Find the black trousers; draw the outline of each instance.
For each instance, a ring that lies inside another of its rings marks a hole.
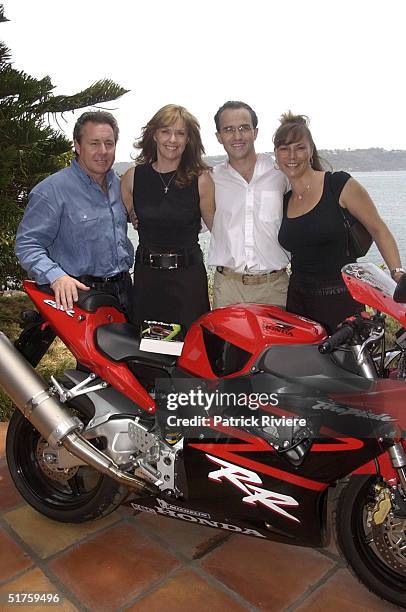
[[[77,278],[86,285],[98,291],[115,296],[126,313],[128,317],[132,311],[132,287],[133,285],[130,273],[128,272],[124,274],[123,278],[117,281],[99,282],[94,282],[96,281],[89,282],[89,278],[85,275]]]
[[[333,333],[341,322],[348,317],[360,312],[364,310],[364,306],[352,298],[343,280],[341,279],[334,279],[330,281],[317,280],[313,278],[311,284],[307,278],[292,274],[288,288],[287,303],[286,310],[291,312],[321,323],[329,334]]]
[[[136,262],[134,274],[133,304],[134,308],[133,320],[134,324],[140,324],[145,320],[153,320],[174,323],[180,323],[185,332],[195,320],[210,310],[208,295],[207,274],[203,262],[176,269],[155,269],[141,263]]]

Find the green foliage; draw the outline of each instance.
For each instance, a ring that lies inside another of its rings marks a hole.
[[[113,100],[127,92],[127,91],[109,79],[101,80],[73,95],[52,95],[54,87],[49,76],[37,79],[12,67],[10,60],[10,50],[0,41],[0,290],[17,287],[25,276],[14,255],[14,245],[16,230],[21,219],[28,201],[28,194],[35,185],[44,178],[68,165],[72,157],[72,141],[49,124],[50,117]],[[6,21],[2,4],[0,6],[0,23]]]

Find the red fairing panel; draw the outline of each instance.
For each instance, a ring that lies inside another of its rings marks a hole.
[[[393,295],[396,288],[396,284],[388,274],[373,264],[366,263],[364,264],[348,264],[342,268],[342,274],[345,282],[353,298],[363,304],[368,305],[378,310],[386,313],[398,320],[402,326],[406,326],[406,304],[396,303],[393,299]]]
[[[253,356],[243,369],[248,371],[253,361],[265,348],[277,344],[311,344],[318,343],[326,337],[326,332],[320,324],[287,312],[277,307],[259,304],[236,304],[214,310],[203,316],[194,323],[187,334],[181,356],[178,361],[179,367],[203,377],[210,378],[215,377],[207,358],[202,331],[202,326],[212,333],[249,353]]]
[[[126,322],[125,315],[112,307],[100,307],[93,313],[81,309],[76,306],[70,311],[58,310],[46,302],[53,301],[52,296],[39,290],[37,285],[31,281],[24,281],[24,288],[40,313],[78,361],[93,371],[133,401],[140,407],[151,413],[155,412],[155,404],[150,396],[134,377],[125,364],[115,362],[102,355],[96,348],[94,342],[94,337],[97,327],[108,324]]]

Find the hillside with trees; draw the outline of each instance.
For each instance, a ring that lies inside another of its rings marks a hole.
[[[342,149],[320,150],[319,153],[323,159],[329,163],[334,170],[344,170],[349,172],[386,171],[406,171],[406,150],[386,150],[382,148],[370,148],[368,149]],[[218,155],[216,156],[208,156],[204,159],[209,165],[214,166],[226,159],[226,155]],[[117,173],[121,176],[132,163],[130,162],[117,162],[114,167]]]
[[[330,164],[334,170],[344,170],[350,172],[379,171],[406,171],[406,150],[386,150],[382,148],[369,148],[367,149],[339,149],[319,150],[320,156]],[[215,165],[226,158],[223,156],[211,156],[205,159],[211,165]]]
[[[330,163],[335,170],[345,170],[350,172],[375,171],[406,171],[406,150],[386,150],[382,148],[370,148],[368,149],[362,149],[344,150],[340,149],[332,150],[321,150],[320,155]]]

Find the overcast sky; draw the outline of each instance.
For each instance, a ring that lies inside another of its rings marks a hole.
[[[318,148],[361,148],[374,146],[406,149],[405,90],[406,0],[329,0],[296,0],[273,2],[269,0],[208,0],[204,2],[180,0],[74,0],[60,2],[53,0],[2,0],[10,23],[1,24],[0,37],[11,49],[14,66],[36,77],[50,76],[58,94],[72,94],[101,78],[111,78],[132,92],[106,106],[117,116],[121,132],[116,161],[129,161],[134,139],[139,136],[141,128],[159,108],[168,103],[185,105],[200,121],[206,153],[212,155],[224,152],[214,137],[213,115],[222,103],[230,99],[246,101],[254,107],[259,117],[258,151],[272,151],[272,136],[281,113],[289,109],[309,116],[314,139]],[[70,138],[74,117],[67,115],[68,123],[60,122]]]

